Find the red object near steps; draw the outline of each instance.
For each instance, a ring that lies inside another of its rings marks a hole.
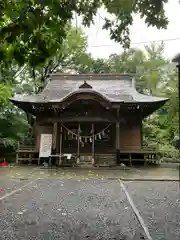
[[[7,165],[5,158],[3,162],[1,165],[2,167],[6,167]]]

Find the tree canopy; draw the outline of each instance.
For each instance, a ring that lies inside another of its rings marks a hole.
[[[102,6],[105,10],[114,17],[110,19],[106,18],[103,28],[109,30],[110,38],[120,43],[123,47],[128,48],[130,45],[129,28],[133,23],[133,15],[137,13],[142,17],[149,26],[156,26],[158,29],[167,27],[168,21],[165,15],[164,5],[169,0],[84,0],[18,0],[6,0],[0,2],[0,61],[4,61],[8,62],[14,59],[21,65],[28,62],[30,66],[34,67],[45,62],[50,57],[54,56],[62,46],[62,42],[66,37],[67,30],[72,19],[82,16],[82,25],[89,26],[93,23],[94,17]]]
[[[107,59],[94,59],[86,50],[87,44],[87,40],[82,30],[71,27],[66,32],[66,38],[62,41],[61,46],[53,55],[46,59],[46,61],[36,66],[32,66],[27,62],[20,66],[15,59],[8,63],[4,60],[0,64],[0,144],[7,146],[16,146],[18,142],[26,144],[32,141],[32,131],[33,117],[21,111],[11,104],[8,100],[11,95],[16,93],[25,94],[39,93],[46,84],[49,74],[56,70],[63,72],[84,73],[134,73],[136,80],[136,87],[138,91],[144,94],[167,97],[170,99],[167,104],[148,118],[144,120],[143,128],[144,134],[144,144],[159,144],[167,151],[175,152],[174,139],[178,132],[178,89],[177,74],[175,70],[175,66],[167,59],[163,56],[164,44],[153,44],[148,46],[143,50],[135,49],[130,49],[125,51],[120,54],[113,54]]]

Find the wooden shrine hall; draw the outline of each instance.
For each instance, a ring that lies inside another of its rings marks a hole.
[[[164,105],[168,99],[140,94],[136,91],[133,75],[127,74],[62,74],[57,72],[50,76],[47,84],[41,93],[29,96],[16,96],[10,100],[18,107],[26,112],[35,116],[34,132],[36,136],[34,146],[20,146],[17,152],[17,162],[28,159],[32,161],[38,158],[40,163],[41,158],[47,158],[59,165],[64,165],[68,164],[73,165],[113,166],[125,161],[131,163],[138,159],[157,158],[157,149],[143,146],[142,120]]]

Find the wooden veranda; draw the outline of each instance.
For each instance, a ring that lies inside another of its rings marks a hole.
[[[160,153],[157,148],[153,147],[148,147],[142,146],[140,149],[139,146],[135,146],[131,149],[130,150],[128,146],[120,150],[120,156],[121,162],[131,166],[133,165],[133,162],[141,162],[145,164],[150,163],[154,163],[158,164],[160,159]],[[19,147],[16,152],[16,162],[17,164],[22,163],[35,163],[40,164],[39,154],[37,151],[35,146],[19,146]],[[105,166],[109,167],[117,165],[116,164],[116,152],[98,153],[99,152],[95,153],[95,162],[94,166],[98,167]],[[61,157],[64,159],[61,164],[60,166],[65,166],[70,165],[79,166],[76,162],[76,157],[77,159],[78,154],[73,152],[64,152]],[[86,153],[81,156],[80,157],[80,161],[81,165],[86,164],[84,163],[91,165],[91,153]],[[60,154],[55,154],[57,155],[50,155],[48,159],[44,159],[43,161],[46,161],[51,164],[52,162],[57,165],[59,165],[59,160]],[[74,161],[68,161],[67,157],[65,157],[69,154],[73,155],[72,156]],[[56,159],[52,161],[51,162],[52,158]],[[84,161],[83,158],[87,158]],[[89,160],[88,162],[88,158],[89,156]]]

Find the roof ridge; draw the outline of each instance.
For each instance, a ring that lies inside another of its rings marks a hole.
[[[90,80],[132,80],[133,76],[134,76],[133,74],[125,73],[112,73],[96,74],[92,73],[84,74],[74,74],[60,73],[56,72],[58,73],[52,73],[49,78],[51,81],[56,80]]]
[[[56,74],[61,75],[133,75],[133,73],[119,73],[121,72],[116,73],[112,72],[114,73],[77,73],[79,74],[71,73],[65,73],[59,72],[55,72],[50,74],[52,75]]]
[[[63,76],[117,76],[115,75],[120,76],[134,76],[134,74],[132,73],[85,73],[81,74],[67,73],[57,72],[53,72],[55,73],[51,73],[50,76],[56,75]]]

